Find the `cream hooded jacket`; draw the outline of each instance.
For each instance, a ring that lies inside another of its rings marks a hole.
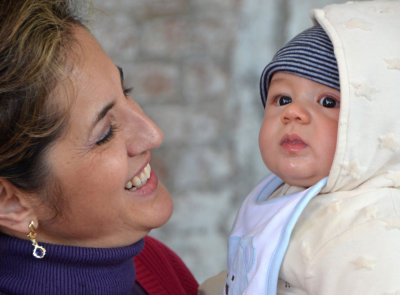
[[[307,294],[324,295],[337,294],[383,295],[400,294],[400,1],[367,1],[333,5],[312,11],[313,19],[323,27],[332,41],[339,68],[341,101],[337,145],[334,159],[327,183],[321,194],[311,200],[295,226],[279,275],[278,294]]]
[[[352,294],[391,295],[400,294],[400,1],[363,1],[330,5],[322,9],[317,9],[312,12],[313,21],[321,25],[332,41],[339,69],[341,100],[338,136],[335,156],[327,182],[320,193],[309,202],[294,227],[279,273],[277,294],[344,295]],[[218,292],[204,290],[202,294],[224,294],[223,282],[219,280]],[[259,294],[265,294],[265,290],[260,290]]]

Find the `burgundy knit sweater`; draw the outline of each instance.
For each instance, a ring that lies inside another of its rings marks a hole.
[[[134,259],[136,270],[136,278],[138,282],[146,291],[150,295],[197,295],[198,289],[198,283],[181,259],[171,250],[165,245],[151,237],[147,236],[145,239],[145,245],[143,250]]]

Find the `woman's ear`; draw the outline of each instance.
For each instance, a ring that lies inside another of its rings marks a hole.
[[[14,233],[14,235],[26,234],[29,230],[28,227],[29,223],[33,220],[37,224],[36,218],[33,214],[28,202],[27,201],[28,195],[17,188],[6,179],[0,178],[0,226],[5,232],[10,233]]]

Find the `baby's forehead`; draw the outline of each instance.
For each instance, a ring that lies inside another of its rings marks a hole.
[[[318,82],[315,81],[306,76],[304,76],[290,72],[280,71],[274,72],[269,83],[269,88],[278,87],[288,85],[296,86],[297,84],[295,83],[307,83],[308,86],[311,87],[323,89],[326,89],[338,95],[340,94],[340,91],[334,88],[328,86],[322,83]]]
[[[288,72],[311,80],[339,90],[340,89],[339,78],[339,74],[332,44],[328,36],[321,26],[317,25],[304,31],[295,37],[276,53],[273,59],[265,68],[261,76],[260,85],[261,98],[264,105],[266,101],[269,86],[272,76],[277,72]]]

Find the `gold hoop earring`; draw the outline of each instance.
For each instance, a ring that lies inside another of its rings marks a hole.
[[[42,259],[46,254],[46,249],[38,244],[36,240],[36,236],[37,234],[35,230],[35,228],[34,221],[31,221],[29,225],[29,229],[30,231],[27,235],[27,237],[31,240],[32,244],[34,247],[32,254],[35,258],[40,259]]]

